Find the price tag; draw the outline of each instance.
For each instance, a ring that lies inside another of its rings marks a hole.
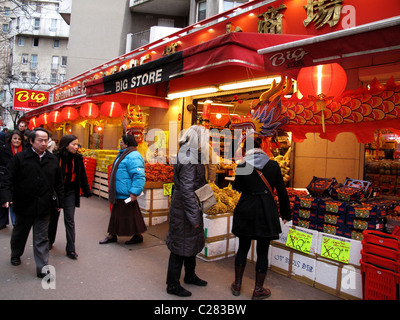
[[[310,252],[312,242],[313,238],[313,235],[294,229],[290,228],[288,234],[286,244],[286,246],[302,252],[305,253],[309,254]]]
[[[163,184],[163,192],[164,196],[167,196],[171,195],[172,191],[172,186],[175,184],[173,183],[166,183],[168,184]]]
[[[350,249],[351,245],[350,241],[336,239],[325,236],[324,236],[322,240],[321,255],[323,257],[347,264],[349,261],[350,253]]]

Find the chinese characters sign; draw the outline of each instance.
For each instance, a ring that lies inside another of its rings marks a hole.
[[[331,27],[335,26],[339,22],[342,6],[343,0],[308,0],[307,5],[304,6],[307,12],[307,18],[302,22],[306,28],[311,22],[314,22],[315,28],[318,29],[322,27],[327,24]]]
[[[39,91],[24,89],[14,88],[13,105],[13,110],[22,111],[29,111],[49,103],[49,92]]]

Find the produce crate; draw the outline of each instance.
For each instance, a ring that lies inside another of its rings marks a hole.
[[[384,218],[361,219],[357,218],[353,218],[348,216],[346,220],[346,224],[348,228],[350,228],[358,230],[383,230],[385,221],[384,222]]]
[[[350,204],[348,207],[347,216],[353,218],[375,218],[382,217],[386,215],[386,210],[383,206],[377,205],[372,205],[364,203],[365,204]]]
[[[293,217],[293,225],[296,226],[303,228],[308,229],[316,230],[317,226],[317,225],[316,221],[306,220],[308,219],[302,219],[298,217]]]
[[[370,181],[350,179],[351,178],[346,178],[345,182],[342,187],[335,188],[331,195],[338,200],[347,201],[359,201],[364,198],[368,198],[372,190]]]
[[[321,232],[326,233],[333,235],[344,236],[346,231],[348,230],[345,224],[341,225],[336,225],[325,223],[320,223],[318,224],[317,225],[317,230]]]
[[[366,253],[363,249],[361,252],[362,258],[363,263],[368,263],[380,268],[390,270],[396,273],[400,273],[400,260],[386,258],[386,257],[382,255],[384,253],[378,254],[374,254]]]
[[[330,196],[334,186],[336,185],[337,181],[335,178],[319,178],[314,176],[312,180],[307,187],[307,189],[310,194],[310,195],[319,197],[326,196]]]
[[[363,280],[363,296],[364,300],[399,300],[399,290],[400,278],[399,274],[394,272],[390,270],[383,269],[375,266],[370,263],[361,261],[361,268]]]
[[[318,211],[316,210],[307,209],[298,207],[299,206],[294,206],[292,210],[293,214],[293,218],[298,218],[310,220],[314,221],[316,220],[318,215]]]
[[[305,195],[303,196],[296,196],[295,198],[294,205],[301,208],[311,209],[315,209],[316,210],[319,208],[320,204],[320,198],[314,197],[309,195]]]
[[[324,208],[326,212],[337,214],[345,214],[347,213],[347,209],[349,204],[347,202],[336,200],[330,199],[332,200],[328,200],[324,201]]]
[[[202,260],[210,262],[227,258],[235,255],[235,242],[236,244],[235,236],[231,235],[232,236],[210,239],[206,240],[205,245],[201,253],[198,254],[198,257]]]

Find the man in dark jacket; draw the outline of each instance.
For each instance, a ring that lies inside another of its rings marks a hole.
[[[60,170],[56,156],[46,151],[47,145],[49,138],[49,134],[44,128],[38,128],[33,130],[29,138],[30,145],[23,151],[18,153],[12,158],[7,166],[7,171],[3,179],[1,187],[2,201],[3,207],[8,207],[12,202],[16,217],[15,226],[12,232],[11,241],[11,264],[15,266],[21,264],[20,258],[23,253],[30,230],[33,226],[33,249],[37,272],[37,276],[41,278],[46,277],[46,273],[44,267],[48,266],[49,249],[48,234],[48,226],[51,213],[54,209],[53,196],[55,191],[58,196],[60,203],[56,207],[61,207],[63,186]]]

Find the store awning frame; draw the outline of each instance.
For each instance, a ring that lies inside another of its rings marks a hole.
[[[264,56],[265,70],[269,73],[284,72],[296,78],[299,68],[315,65],[336,62],[340,62],[370,55],[375,55],[386,54],[392,52],[400,52],[400,16],[396,16],[391,18],[321,35],[312,37],[258,50],[259,54]],[[293,55],[294,59],[287,59],[288,54]]]

